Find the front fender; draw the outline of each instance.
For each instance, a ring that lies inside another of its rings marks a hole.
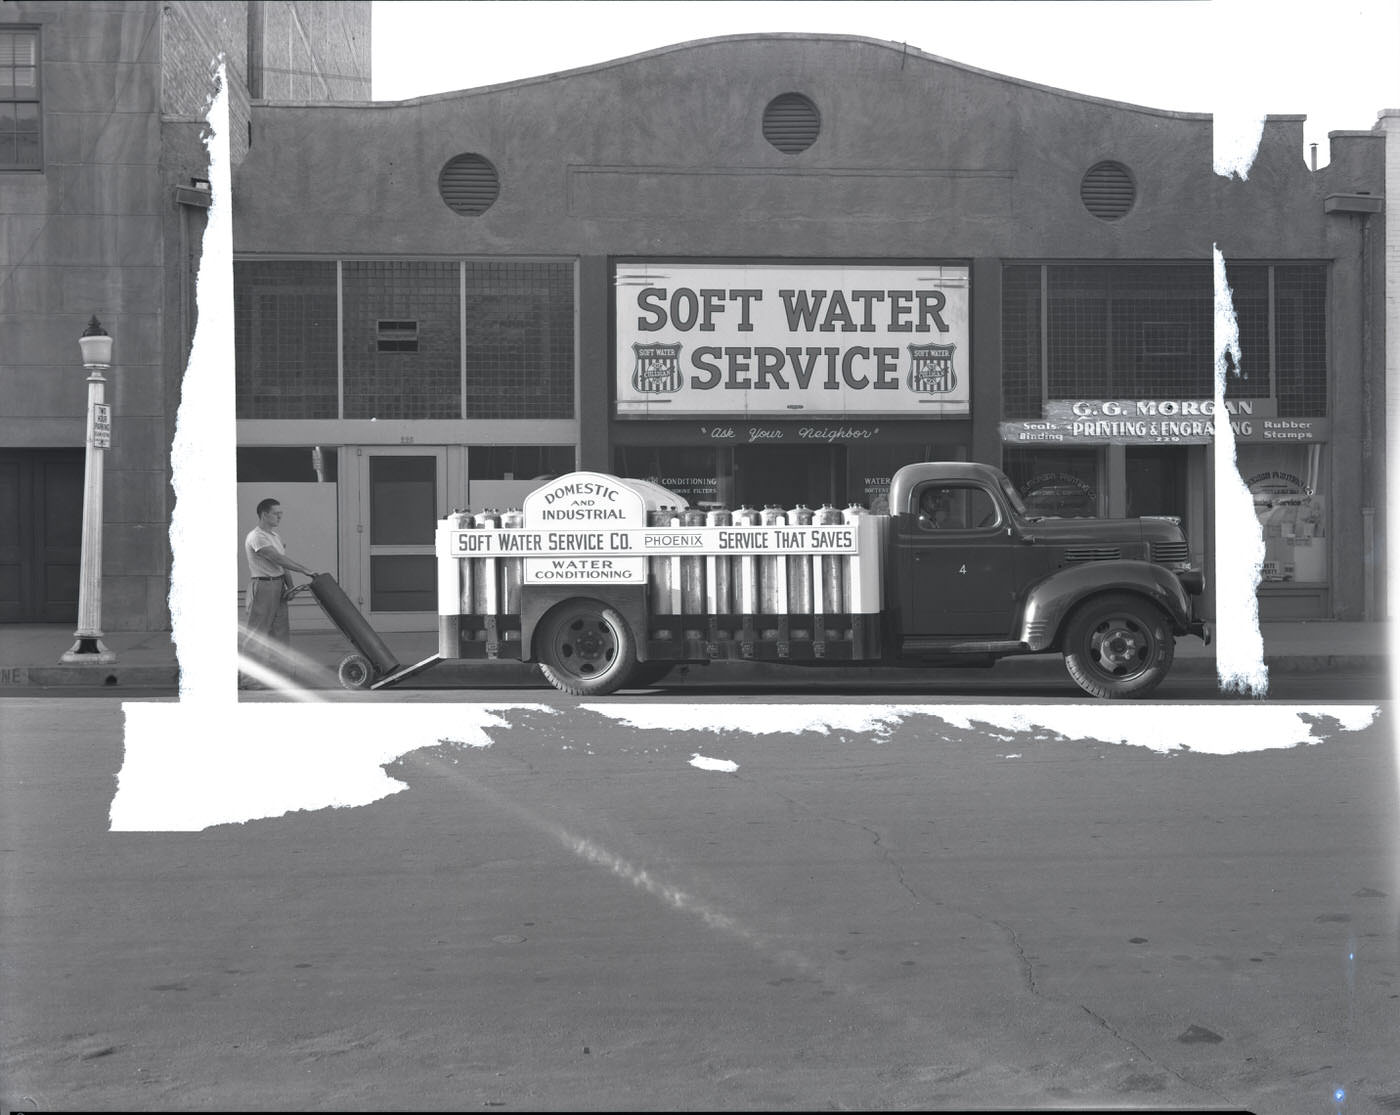
[[[1052,573],[1029,590],[1023,609],[1020,638],[1031,651],[1043,651],[1055,646],[1066,616],[1084,599],[1103,592],[1126,592],[1151,600],[1169,616],[1176,634],[1188,634],[1192,618],[1190,602],[1180,581],[1171,571],[1150,562],[1135,560],[1115,560],[1071,566]]]

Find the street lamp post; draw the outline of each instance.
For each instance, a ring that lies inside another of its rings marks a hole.
[[[111,663],[117,656],[104,646],[101,619],[104,453],[110,446],[110,409],[104,402],[105,381],[103,372],[111,366],[113,341],[94,315],[79,340],[84,365],[88,371],[88,403],[86,423],[86,456],[80,568],[78,623],[73,647],[61,657],[63,663]]]

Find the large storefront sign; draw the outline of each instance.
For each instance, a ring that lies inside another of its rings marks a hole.
[[[1207,444],[1213,440],[1217,415],[1213,399],[1135,399],[1131,400],[1054,400],[1044,403],[1040,420],[1002,421],[999,426],[1002,441],[1009,446],[1043,443],[1072,444],[1178,445]],[[1278,418],[1273,400],[1226,400],[1229,424],[1238,442],[1298,442],[1326,440],[1328,420],[1320,418]]]
[[[615,278],[617,414],[621,417],[720,416],[745,417],[769,416],[894,415],[906,417],[967,417],[970,399],[969,268],[957,265],[863,266],[619,263]]]

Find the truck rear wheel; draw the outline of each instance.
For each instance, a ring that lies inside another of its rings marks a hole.
[[[1063,648],[1067,670],[1081,688],[1096,697],[1110,699],[1142,696],[1154,690],[1167,675],[1174,657],[1174,638],[1166,615],[1152,603],[1122,593],[1094,598],[1081,605],[1068,622]]]
[[[633,635],[624,618],[613,608],[593,600],[573,600],[559,606],[547,618],[537,639],[537,654],[543,676],[560,691],[582,696],[596,696],[612,693],[627,683],[636,665],[636,649]]]

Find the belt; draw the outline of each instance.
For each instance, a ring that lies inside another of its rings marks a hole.
[[[283,576],[251,576],[251,580],[265,581],[276,580],[282,580]]]

